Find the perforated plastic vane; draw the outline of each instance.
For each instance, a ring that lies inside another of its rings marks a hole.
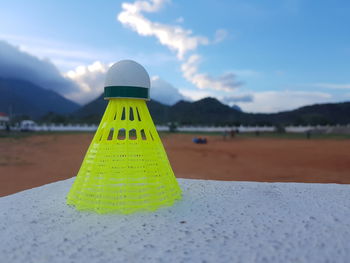
[[[174,175],[166,154],[147,107],[145,100],[138,98],[110,98],[101,122],[89,148],[73,185],[67,197],[67,204],[73,205],[79,210],[88,210],[100,213],[116,212],[126,214],[142,210],[153,211],[160,207],[172,205],[176,200],[181,199],[181,190]],[[125,85],[113,85],[113,88],[125,87]],[[116,67],[112,73],[118,72],[120,68]],[[137,62],[125,61],[129,65]],[[149,88],[146,84],[141,87]],[[149,78],[147,73],[145,80]],[[137,65],[138,69],[143,66]],[[119,80],[114,82],[120,84]]]

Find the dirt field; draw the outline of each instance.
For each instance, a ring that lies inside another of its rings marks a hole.
[[[198,145],[191,143],[194,135],[182,134],[171,134],[162,138],[175,173],[177,177],[186,178],[226,180],[260,181],[273,182],[308,182],[331,183],[350,183],[350,140],[317,140],[262,138],[240,138],[224,141],[220,136],[209,136],[209,143],[205,145]],[[39,135],[16,139],[10,138],[0,138],[0,196],[6,195],[52,182],[69,178],[76,175],[88,146],[92,138],[93,134],[53,134],[51,135]]]

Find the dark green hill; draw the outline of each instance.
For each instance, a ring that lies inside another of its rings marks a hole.
[[[14,115],[24,115],[36,118],[40,117],[49,112],[53,112],[59,114],[68,114],[78,109],[79,105],[65,98],[52,90],[48,90],[33,84],[30,82],[17,79],[0,79],[0,112],[12,113]]]
[[[107,101],[103,99],[103,94],[96,99],[86,104],[80,108],[73,114],[76,118],[84,120],[88,122],[98,123],[100,121],[103,114],[107,105]]]
[[[225,124],[235,124],[241,120],[246,113],[243,113],[226,105],[223,104],[216,99],[212,98],[206,98],[193,102],[181,101],[170,107],[170,120],[173,121],[185,124]]]
[[[103,114],[106,108],[108,101],[104,100],[103,93],[100,97],[83,106],[74,113],[74,116],[78,119],[91,123],[97,123],[100,121]],[[151,114],[157,123],[166,123],[170,117],[168,115],[169,111],[169,106],[164,105],[156,101],[152,100],[147,102],[147,104]]]
[[[342,103],[338,103],[318,104],[307,106],[302,107],[295,110],[276,113],[268,114],[250,114],[251,118],[247,121],[252,124],[259,123],[257,124],[280,125],[287,125],[291,124],[296,125],[319,125],[350,124],[350,102],[344,102]]]
[[[268,114],[256,114],[243,112],[223,104],[216,99],[212,98],[206,98],[194,102],[180,101],[172,106],[165,105],[153,100],[147,102],[149,109],[155,123],[161,123],[176,122],[182,124],[217,125],[287,125],[291,124],[298,125],[304,125],[309,124],[313,125],[320,124],[346,124],[350,123],[350,102],[329,104],[319,104],[302,107],[298,109],[290,111]],[[76,117],[85,121],[99,123],[108,101],[103,100],[103,94],[95,100],[87,104],[74,113]]]

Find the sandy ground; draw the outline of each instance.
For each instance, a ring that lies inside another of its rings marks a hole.
[[[163,137],[163,141],[176,176],[184,178],[227,180],[277,182],[308,182],[331,183],[350,183],[350,140],[320,140],[249,138],[238,138],[231,140],[223,141],[221,137],[209,136],[209,143],[205,145],[192,144],[192,139],[195,135],[176,134]],[[0,138],[0,196],[6,195],[52,182],[72,177],[76,175],[88,146],[92,138],[93,134],[52,134],[26,137],[18,139],[8,138]]]

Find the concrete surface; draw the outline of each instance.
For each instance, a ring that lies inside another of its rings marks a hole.
[[[79,212],[65,204],[65,197],[73,181],[69,179],[0,198],[0,262],[15,262],[37,263],[46,262],[205,262],[350,262],[350,185],[320,184],[269,183],[207,181],[179,179],[183,194],[183,200],[168,208],[163,208],[154,213],[139,213],[125,216],[116,214],[100,215],[84,212]]]

